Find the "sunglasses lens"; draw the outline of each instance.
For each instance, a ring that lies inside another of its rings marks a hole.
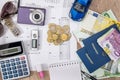
[[[16,8],[14,4],[12,2],[8,2],[3,6],[1,14],[1,18],[5,18],[11,14],[15,13],[16,12]]]
[[[6,4],[6,11],[10,14],[14,13],[16,11],[16,7],[15,6],[12,2],[8,2],[8,4]]]
[[[2,36],[4,32],[4,28],[2,24],[0,22],[0,38]]]

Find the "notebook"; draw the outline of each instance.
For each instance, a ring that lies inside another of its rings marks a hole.
[[[64,62],[60,63],[50,64],[49,69],[50,76],[50,80],[82,80],[81,77],[81,68],[80,70],[81,66],[80,68],[80,62],[76,61],[71,61],[69,62]]]

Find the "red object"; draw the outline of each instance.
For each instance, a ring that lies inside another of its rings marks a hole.
[[[23,60],[25,59],[25,58],[24,56],[19,59]]]

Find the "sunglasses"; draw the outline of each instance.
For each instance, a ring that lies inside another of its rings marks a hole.
[[[10,16],[18,13],[18,10],[15,5],[12,1],[7,1],[9,2],[6,2],[2,8],[0,18],[1,21],[0,21],[0,37],[3,35],[4,31],[4,27],[2,23],[1,22],[3,20],[9,18]],[[20,0],[18,0],[18,5],[17,8],[18,6],[19,8]]]

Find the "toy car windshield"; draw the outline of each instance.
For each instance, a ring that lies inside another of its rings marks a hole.
[[[85,6],[77,2],[76,2],[74,6],[74,9],[78,11],[79,12],[85,12]]]
[[[74,2],[72,7],[71,8],[70,13],[69,11],[69,16],[72,20],[76,21],[80,21],[83,20],[83,19],[87,12],[92,0],[75,0],[75,2]]]

